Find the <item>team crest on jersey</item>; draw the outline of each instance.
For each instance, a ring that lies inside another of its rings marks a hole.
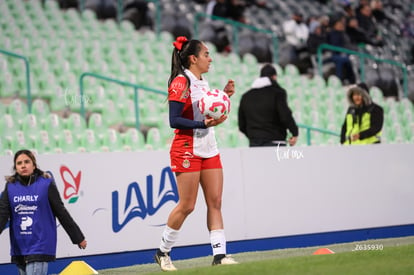
[[[190,166],[190,161],[187,159],[186,158],[183,162],[183,164],[182,164],[184,168],[189,168]]]

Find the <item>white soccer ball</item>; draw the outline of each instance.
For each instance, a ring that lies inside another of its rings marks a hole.
[[[224,115],[228,115],[230,111],[230,99],[226,93],[218,89],[212,89],[214,90],[207,91],[202,97],[199,101],[198,105],[201,112],[204,116],[209,117],[216,119],[220,118]]]

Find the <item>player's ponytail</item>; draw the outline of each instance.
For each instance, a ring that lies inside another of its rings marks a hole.
[[[197,40],[187,40],[187,38],[183,36],[179,36],[173,43],[174,47],[172,55],[171,69],[171,73],[170,77],[168,81],[168,87],[177,75],[184,75],[187,80],[187,85],[189,85],[190,81],[188,77],[184,72],[184,70],[189,68],[190,64],[189,57],[192,55],[198,56],[201,49],[201,41]]]

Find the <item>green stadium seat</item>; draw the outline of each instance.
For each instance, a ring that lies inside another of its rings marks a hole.
[[[243,55],[242,60],[243,64],[247,65],[248,66],[257,66],[258,64],[257,58],[252,54],[251,53],[247,53]]]
[[[100,131],[104,129],[108,128],[108,126],[106,123],[106,121],[104,121],[102,115],[99,113],[93,113],[89,116],[88,121],[88,128],[96,131]]]
[[[104,151],[116,152],[123,151],[123,146],[121,138],[119,132],[114,129],[105,129],[104,134],[101,140],[102,148],[103,152]]]
[[[152,127],[156,127],[160,125],[161,121],[160,119],[160,115],[166,112],[160,107],[160,103],[148,100],[145,104],[140,104],[139,107],[140,118],[141,124]]]
[[[79,152],[80,143],[78,139],[73,134],[71,130],[65,129],[64,129],[57,142],[57,147],[62,149],[63,154],[64,153],[74,153]]]
[[[1,102],[0,103],[0,116],[2,117],[7,114],[8,111],[6,105]]]
[[[122,115],[119,109],[116,105],[113,100],[108,99],[108,100],[105,101],[105,107],[102,111],[102,118],[105,122],[107,125],[111,126],[115,125],[122,124]]]
[[[64,119],[63,120],[64,128],[73,131],[82,131],[86,129],[86,123],[83,117],[78,113],[71,113],[68,118]]]
[[[158,128],[154,127],[152,127],[148,129],[146,137],[146,145],[145,147],[150,150],[160,150],[165,149],[167,148],[167,144],[165,140],[163,138],[161,132]]]
[[[41,99],[36,99],[32,101],[32,113],[42,120],[43,119],[45,119],[50,113],[50,107],[47,102]]]
[[[316,91],[319,93],[324,93],[326,88],[326,83],[325,79],[321,76],[317,75],[314,75],[312,79],[309,81],[310,87],[316,88]],[[315,96],[314,94],[313,96]]]
[[[72,134],[73,134],[74,138],[78,140],[81,139],[84,135],[85,130],[87,129],[86,122],[82,116],[78,113],[71,113],[68,118],[64,119],[63,120],[64,128],[70,130],[71,130]]]
[[[81,149],[79,150],[86,152],[100,152],[102,149],[102,145],[99,138],[98,138],[93,129],[86,129],[82,134],[81,138],[80,139],[80,145]]]
[[[327,85],[329,88],[336,89],[341,89],[343,88],[341,80],[335,75],[330,75],[327,80]]]
[[[293,64],[286,64],[285,68],[284,69],[284,75],[288,77],[295,78],[299,77],[300,73],[298,68]]]
[[[28,108],[27,104],[23,101],[19,99],[14,99],[8,104],[7,109],[7,113],[11,115],[16,118],[20,117],[24,117],[27,113],[28,115]]]
[[[121,31],[126,34],[133,34],[135,32],[135,28],[132,22],[128,20],[122,20],[119,26]]]
[[[15,96],[18,94],[19,88],[16,81],[14,79],[13,75],[10,73],[6,71],[3,78],[0,81],[0,96],[6,98],[10,98]]]
[[[121,136],[120,134],[123,147],[122,145],[124,151],[141,151],[145,150],[145,139],[144,134],[140,131],[134,128],[129,128],[126,132],[121,134]]]
[[[8,138],[12,139],[11,138],[18,129],[19,131],[19,126],[15,121],[13,116],[8,114],[6,114],[2,117],[4,118],[0,120],[0,128],[2,135],[2,137]]]
[[[121,102],[118,103],[118,107],[120,110],[123,120],[123,124],[130,127],[135,127],[136,122],[135,111],[135,106],[133,100],[128,99],[121,103]],[[141,119],[139,116],[139,120],[141,120]]]
[[[30,149],[34,148],[33,144],[30,139],[28,139],[23,131],[17,130],[13,138],[10,141],[9,139],[10,148],[13,152],[17,152],[18,150],[25,149]]]
[[[42,129],[48,132],[51,137],[55,140],[58,140],[63,130],[63,123],[58,115],[54,113],[50,113],[42,122]]]
[[[42,125],[38,122],[37,116],[34,114],[28,114],[23,117],[20,127],[21,125],[21,130],[25,133],[27,137],[34,138],[34,136],[37,136],[38,132],[42,129]]]
[[[63,89],[61,86],[57,85],[57,89],[54,93],[51,98],[50,104],[50,108],[52,112],[56,112],[68,110],[72,101],[71,96],[71,95],[68,90]]]
[[[56,141],[52,138],[50,138],[48,132],[43,130],[42,130],[38,132],[38,136],[34,139],[34,148],[36,148],[38,152],[39,153],[43,154],[48,153],[54,153],[58,151],[57,149],[57,145]]]

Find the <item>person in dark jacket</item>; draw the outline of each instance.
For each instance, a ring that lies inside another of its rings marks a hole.
[[[346,32],[350,39],[351,43],[355,44],[356,45],[360,43],[367,44],[369,44],[373,46],[383,46],[383,45],[382,41],[373,40],[369,37],[366,34],[363,29],[359,27],[358,21],[356,17],[351,17],[347,19],[347,21]]]
[[[307,47],[309,52],[314,55],[317,54],[318,47],[322,44],[327,43],[327,36],[325,32],[323,31],[321,23],[319,21],[315,20],[310,23],[309,30],[310,33],[307,42]]]
[[[369,92],[367,85],[364,83],[359,83],[359,84],[351,87],[348,91],[347,96],[350,106],[347,111],[344,122],[342,126],[340,140],[341,144],[345,145],[358,144],[373,144],[381,142],[381,131],[383,126],[384,116],[382,107],[373,102],[368,92]]]
[[[253,82],[251,89],[242,96],[238,112],[238,118],[239,130],[246,135],[249,140],[250,147],[261,146],[281,146],[286,145],[287,131],[288,129],[292,136],[288,140],[289,145],[295,146],[299,132],[297,126],[287,102],[287,92],[277,82],[277,73],[275,68],[270,64],[265,64],[261,70],[260,77]]]
[[[11,261],[16,264],[21,275],[29,274],[46,275],[48,268],[48,262],[55,260],[57,243],[56,216],[69,236],[73,244],[77,244],[82,249],[86,248],[87,242],[83,234],[64,206],[54,181],[50,174],[44,172],[37,167],[36,159],[32,152],[28,150],[21,150],[15,153],[13,170],[15,171],[14,175],[6,177],[7,182],[5,188],[0,197],[0,233],[4,230],[9,220],[9,228],[11,248]]]
[[[356,13],[356,19],[357,17],[359,27],[364,31],[369,38],[379,44],[383,45],[384,43],[381,33],[378,28],[378,24],[375,18],[372,14],[372,10],[369,4],[364,4],[360,6],[359,10],[360,11]]]
[[[331,31],[327,34],[327,43],[334,46],[347,49],[354,50],[358,50],[356,46],[352,44],[348,36],[345,31],[345,18],[342,16],[333,17],[331,21],[332,27]],[[343,53],[338,51],[333,51],[331,59],[335,64],[336,68],[336,75],[345,85],[347,80],[349,84],[354,84],[356,79],[355,74],[351,60],[348,54]]]

